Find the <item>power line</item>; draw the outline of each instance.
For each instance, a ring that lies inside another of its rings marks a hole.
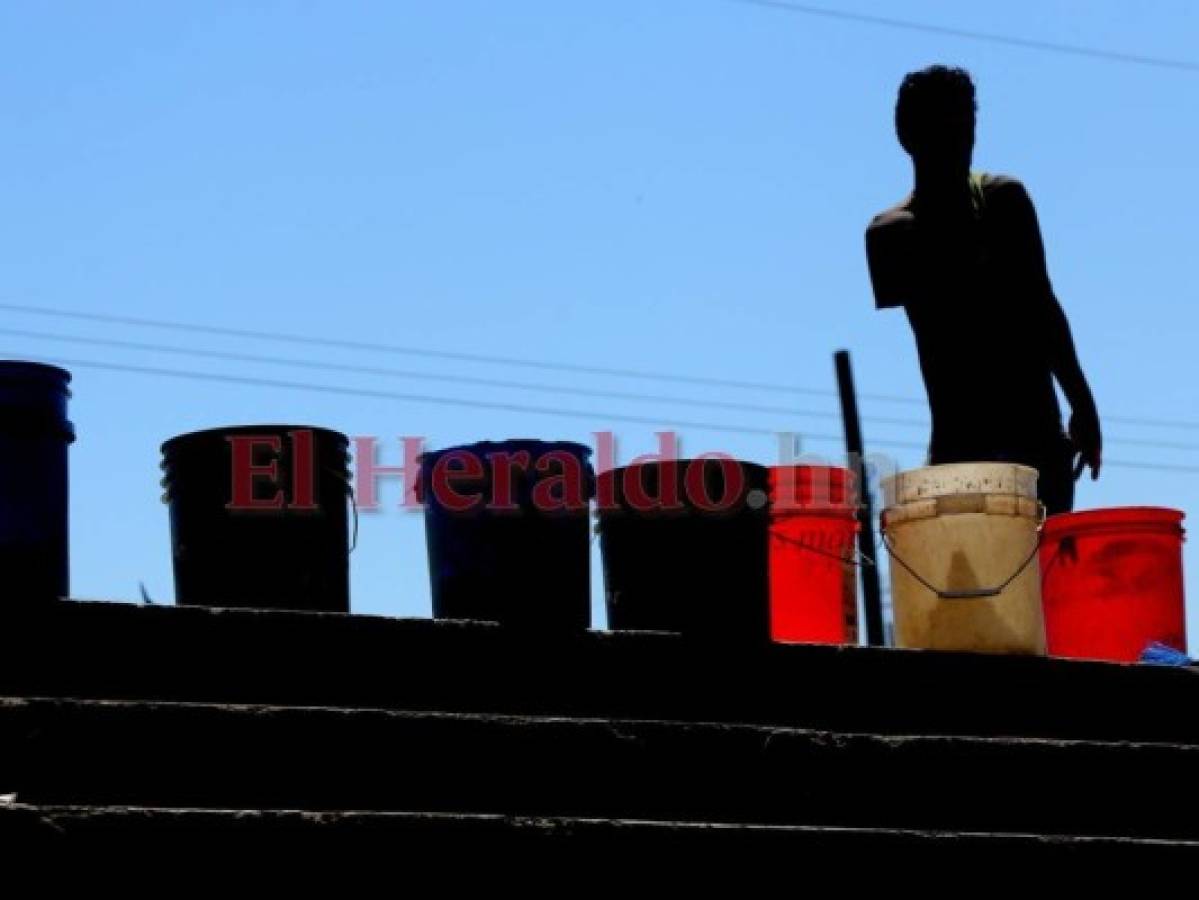
[[[741,381],[652,371],[590,366],[414,347],[353,340],[284,333],[89,312],[85,311],[0,302],[0,309],[24,314],[184,332],[225,336],[273,342],[356,350],[497,365],[506,365],[536,369],[649,380],[808,396],[836,397],[835,391],[758,382]],[[1199,430],[1199,422],[1104,416],[1107,423],[1176,430]],[[926,401],[917,398],[894,395],[862,393],[860,399],[924,407]],[[885,424],[910,425],[914,420],[871,417],[872,421]],[[1177,445],[1172,449],[1194,449],[1189,445]],[[1171,446],[1166,444],[1148,443],[1144,446]],[[797,411],[787,409],[787,415],[799,415]]]
[[[1111,467],[1153,471],[1169,471],[1183,473],[1199,473],[1199,466],[1194,466],[1171,464],[1163,464],[1115,459],[1110,460],[1105,458],[1102,462],[1103,468]]]
[[[556,416],[616,421],[653,426],[667,426],[762,436],[776,436],[780,431],[710,422],[672,419],[528,405],[365,389],[282,380],[105,362],[52,356],[38,357],[38,361],[59,365],[144,375],[160,376],[222,383],[294,390],[368,398]],[[803,439],[840,442],[840,437],[834,435],[802,434]],[[921,443],[889,442],[892,446],[911,449],[924,449]]]
[[[1173,428],[1191,430],[1199,430],[1199,422],[1181,420],[1171,421],[1167,420],[1145,419],[1135,417],[1105,416],[1101,419],[1110,423],[1137,427],[1162,428]]]
[[[927,23],[776,0],[728,0],[739,4],[756,6],[803,15],[939,35],[1095,59],[1105,61],[1193,72],[1199,72],[1199,62],[1139,54],[972,30]]]
[[[514,412],[580,419],[617,421],[659,427],[666,426],[759,436],[777,437],[780,431],[718,423],[655,418],[612,413],[527,405],[405,393],[389,392],[329,385],[143,366],[59,357],[39,357],[39,361],[59,365],[157,377],[166,377],[241,385],[428,404]],[[1108,460],[1105,466],[1191,474],[1199,474],[1199,466]],[[884,439],[871,441],[871,445],[900,449],[923,451],[927,448],[921,443]],[[800,433],[802,440],[840,444],[843,437],[836,435]],[[0,351],[10,355],[12,351]]]
[[[279,357],[114,339],[101,338],[0,327],[1,335],[202,358],[311,369],[383,377],[400,378],[551,393],[585,397],[661,403],[744,412],[757,412],[799,417],[840,420],[840,414],[830,411],[794,409],[790,407],[715,401],[668,395],[602,390],[473,376],[435,373],[284,357]],[[876,417],[870,420],[882,424],[927,428],[929,424],[923,420],[882,417]]]
[[[724,379],[641,370],[540,361],[523,358],[439,350],[366,341],[316,337],[284,332],[273,332],[136,317],[121,316],[72,310],[5,303],[0,303],[0,310],[115,324],[244,338],[302,345],[414,356],[455,361],[511,366],[551,371],[675,382],[710,387],[718,387],[812,396],[835,396],[835,392],[765,383]],[[884,402],[913,403],[913,399],[883,395],[861,395],[866,398]]]
[[[1183,451],[1199,451],[1199,445],[1192,443],[1119,437],[1108,437],[1104,436],[1103,442],[1105,446],[1113,445],[1132,446],[1160,449],[1167,449]],[[1118,422],[1123,420],[1109,419],[1107,421]]]
[[[594,398],[650,402],[734,411],[776,414],[791,417],[840,420],[840,414],[830,411],[793,409],[789,407],[726,402],[665,395],[590,389],[548,384],[449,374],[444,374],[286,357],[281,357],[153,343],[0,327],[0,335],[182,356],[365,375],[531,391]],[[1107,440],[1108,444],[1188,451],[1199,451],[1199,444],[1115,437]],[[922,420],[872,416],[862,420],[876,424],[928,428],[928,422]]]

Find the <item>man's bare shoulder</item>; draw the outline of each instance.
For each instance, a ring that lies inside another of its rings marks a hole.
[[[909,248],[909,240],[916,219],[907,200],[883,211],[873,217],[866,229],[865,238],[868,255],[872,257],[880,255],[902,254]]]
[[[910,200],[906,200],[879,213],[872,218],[867,228],[867,236],[876,235],[883,233],[907,230],[914,223],[915,219],[910,207]]]
[[[985,174],[982,180],[982,188],[987,201],[1019,205],[1024,205],[1032,203],[1027,190],[1022,180],[1012,176],[1001,174]]]

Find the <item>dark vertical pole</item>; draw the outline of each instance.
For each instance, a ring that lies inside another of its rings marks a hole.
[[[850,465],[855,475],[860,497],[858,543],[860,555],[870,561],[860,567],[867,641],[869,646],[881,646],[885,644],[878,567],[872,563],[877,560],[871,495],[864,458],[863,441],[849,352],[841,349],[834,356],[846,444]]]

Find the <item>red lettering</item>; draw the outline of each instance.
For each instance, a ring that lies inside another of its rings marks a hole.
[[[488,453],[487,458],[492,467],[492,490],[489,509],[499,511],[516,511],[519,507],[513,502],[512,491],[512,472],[514,467],[527,471],[531,461],[529,451],[521,450],[513,453],[503,452]]]
[[[551,451],[541,456],[536,463],[537,472],[548,473],[555,463],[560,464],[561,471],[538,481],[533,490],[533,505],[540,511],[572,511],[587,510],[586,477],[582,463],[576,455],[566,451]]]
[[[454,512],[466,512],[479,505],[483,500],[482,494],[478,492],[468,495],[459,494],[450,483],[454,479],[480,479],[486,474],[481,460],[471,452],[464,450],[455,450],[447,453],[438,458],[431,474],[433,500],[444,509]],[[450,468],[455,461],[461,464],[457,469]]]
[[[277,456],[281,450],[283,440],[278,436],[254,435],[230,435],[225,438],[231,444],[232,462],[232,499],[225,507],[231,510],[282,509],[286,505],[282,490],[277,490],[272,498],[259,500],[254,497],[255,478],[267,477],[271,483],[278,484],[278,458],[265,465],[255,465],[253,459],[255,446],[268,446]]]

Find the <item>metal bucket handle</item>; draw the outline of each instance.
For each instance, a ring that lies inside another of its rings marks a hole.
[[[1048,511],[1042,502],[1037,501],[1037,518],[1036,535],[1032,549],[1013,573],[998,586],[989,588],[980,588],[952,591],[939,589],[921,575],[895,551],[884,514],[880,529],[884,544],[890,557],[912,576],[915,580],[939,598],[945,600],[966,600],[991,598],[999,595],[1019,577],[1036,558],[1040,550],[1043,528]],[[984,498],[983,507],[978,511],[985,511],[987,505]],[[985,497],[989,495],[979,495]]]
[[[875,562],[855,548],[849,554],[839,554],[813,546],[802,541],[779,534],[771,533],[770,538],[816,554],[830,558],[847,565],[855,567],[876,566]]]
[[[351,508],[353,525],[351,544],[349,548],[349,553],[353,553],[356,548],[359,534],[359,515],[354,488],[353,478],[348,469],[336,469],[327,467],[326,471],[345,486],[347,497]]]

